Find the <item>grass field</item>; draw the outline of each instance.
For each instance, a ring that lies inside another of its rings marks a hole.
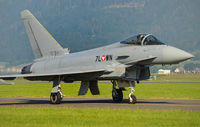
[[[189,74],[185,75],[181,74],[177,75],[176,73],[176,75],[162,76],[158,77],[158,81],[162,83],[141,83],[136,85],[136,90],[135,95],[139,98],[169,98],[190,99],[200,99],[200,83],[198,83],[194,84],[190,82],[200,82],[200,74]],[[52,86],[52,82],[48,83],[49,82],[37,82],[33,83],[25,80],[20,79],[15,81],[17,83],[14,85],[0,85],[0,97],[49,97]],[[62,88],[63,92],[66,96],[67,97],[85,97],[106,98],[111,98],[112,84],[106,83],[99,83],[99,86],[101,95],[94,96],[89,92],[84,96],[78,96],[79,86],[80,88],[80,83],[74,82],[76,83],[67,83],[69,84],[64,83],[62,84]],[[176,80],[175,79],[180,81],[185,80],[189,83],[170,83],[172,84],[165,83],[167,79],[167,82],[173,82]],[[127,89],[128,90],[124,92],[124,98],[128,98],[129,90]],[[153,82],[156,80],[151,80],[153,81],[145,81],[148,82]]]
[[[141,83],[136,86],[136,90],[135,95],[139,98],[171,98],[190,99],[200,99],[200,84],[151,84],[153,83],[147,84]],[[16,84],[14,85],[8,85],[10,86],[4,85],[0,85],[0,97],[49,97],[52,85],[53,84]],[[63,84],[62,87],[63,92],[66,96],[67,97],[86,97],[111,98],[112,85],[103,83],[99,85],[101,95],[94,96],[89,92],[84,96],[78,96],[78,92],[80,85],[81,84],[73,83],[71,84]],[[124,93],[124,97],[127,98],[129,93],[129,92],[128,88]]]
[[[200,127],[200,112],[196,112],[179,110],[144,110],[122,109],[96,109],[98,108],[79,109],[63,107],[62,108],[50,107],[16,107],[14,106],[10,107],[0,106],[0,127],[58,127],[86,127],[90,126],[95,127],[105,127],[109,126],[122,127],[186,127]],[[146,82],[163,82],[161,83],[143,83],[136,85],[136,90],[135,95],[139,98],[167,98],[190,99],[200,99],[200,78],[199,74],[194,75],[188,74],[190,75],[181,75],[159,76],[157,80],[145,81]],[[16,85],[0,85],[0,97],[49,97],[52,85],[52,83],[37,82],[31,83],[28,81],[20,79],[15,81]],[[66,97],[81,97],[77,95],[79,90],[80,84],[75,82],[75,83],[66,84],[62,84],[62,89]],[[99,86],[101,94],[102,95],[96,96],[91,95],[89,91],[86,96],[80,96],[82,97],[100,97],[111,98],[112,85],[107,83],[100,83]],[[124,92],[124,98],[128,98],[129,90]],[[189,82],[187,83],[175,83],[169,84],[164,82]],[[195,84],[190,82],[198,82]]]
[[[42,108],[36,107],[38,108],[0,108],[0,126],[3,127],[105,127],[109,126],[114,127],[168,127],[200,127],[200,113],[198,112],[183,111],[179,110],[171,111],[165,111],[147,110],[115,109],[112,110],[108,109],[94,109],[96,108],[88,109],[84,109],[62,108]]]
[[[200,74],[179,74],[173,73],[169,75],[160,75],[152,74],[155,75],[158,77],[157,80],[152,80],[155,82],[200,82]]]

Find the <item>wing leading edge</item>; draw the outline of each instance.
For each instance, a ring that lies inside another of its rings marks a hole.
[[[127,63],[124,64],[128,65],[132,65],[139,64],[139,65],[150,64],[153,60],[157,58],[158,57],[153,56],[149,56],[149,57],[137,60],[131,61]]]
[[[106,70],[104,69],[97,69],[95,70],[79,71],[69,71],[65,73],[64,72],[60,73],[47,73],[41,74],[43,73],[39,74],[34,73],[28,74],[23,74],[7,75],[2,75],[1,74],[0,79],[7,80],[14,80],[14,79],[22,77],[23,78],[29,78],[27,79],[35,78],[33,79],[38,78],[39,81],[40,78],[49,77],[60,76],[75,75],[87,74],[94,73],[99,73],[106,72]]]

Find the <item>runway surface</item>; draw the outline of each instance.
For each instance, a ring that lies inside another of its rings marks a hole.
[[[173,82],[169,81],[161,82],[156,82],[152,81],[144,82],[143,81],[139,83],[144,84],[200,84],[200,82]],[[41,82],[27,81],[26,82],[22,81],[18,81],[14,83],[17,84],[51,84],[48,82]],[[100,80],[99,84],[113,84],[110,82],[101,82]],[[79,81],[78,81],[74,82],[73,83],[81,84],[80,83]],[[1,85],[1,81],[0,83]]]
[[[174,99],[137,99],[137,103],[135,104],[128,104],[128,100],[126,99],[121,103],[113,103],[112,99],[102,98],[64,98],[61,104],[48,104],[50,103],[49,98],[0,98],[0,107],[59,107],[81,108],[98,108],[117,109],[144,109],[163,110],[173,110],[177,109],[189,111],[200,111],[200,100],[192,100]]]

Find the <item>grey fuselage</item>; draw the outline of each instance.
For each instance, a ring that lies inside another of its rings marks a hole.
[[[192,57],[192,55],[184,51],[170,46],[164,45],[139,45],[123,44],[119,42],[113,44],[106,46],[89,50],[82,51],[80,52],[67,54],[59,56],[53,56],[37,60],[31,65],[30,72],[34,74],[53,73],[59,72],[62,73],[77,70],[94,70],[103,69],[108,70],[98,75],[93,76],[89,75],[86,75],[84,80],[96,80],[106,79],[110,80],[123,78],[126,71],[126,68],[134,66],[141,66],[159,64],[175,64],[188,59]],[[65,81],[83,80],[83,78],[80,73],[80,76],[66,76]],[[41,80],[37,78],[36,80]],[[150,61],[147,60],[150,58]]]
[[[30,80],[41,80],[54,81],[56,77],[60,77],[62,79],[58,79],[66,82],[80,80],[98,80],[102,79],[115,80],[115,79],[120,80],[120,79],[124,80],[135,81],[144,80],[150,77],[149,65],[160,64],[174,64],[189,59],[193,57],[192,55],[182,50],[166,45],[159,40],[151,34],[140,34],[132,36],[122,41],[106,46],[98,48],[75,53],[69,53],[62,47],[59,44],[50,34],[28,10],[21,11],[21,16],[23,20],[33,52],[35,59],[34,63],[30,65],[23,67],[22,71],[22,75],[10,76],[3,76],[7,78],[23,77]]]

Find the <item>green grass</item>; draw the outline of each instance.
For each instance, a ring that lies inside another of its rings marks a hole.
[[[200,99],[200,84],[164,84],[142,83],[136,85],[136,90],[135,95],[139,98],[170,98],[189,99]],[[32,84],[28,84],[24,83],[25,84],[5,85],[0,85],[0,97],[49,97],[51,91],[52,85],[51,83],[47,84],[40,84],[36,83]],[[112,84],[102,83],[99,84],[100,94],[95,96],[91,95],[90,91],[84,96],[78,96],[78,92],[79,90],[80,84],[76,83],[72,83],[68,84],[62,84],[62,88],[63,92],[66,96],[67,97],[81,97],[88,98],[86,97],[105,98],[111,98]],[[128,98],[129,90],[128,88],[127,91],[124,91],[124,98]]]
[[[200,84],[141,84],[137,85],[135,94],[136,94],[137,97],[142,98],[165,98],[182,99],[200,99]]]
[[[151,80],[147,82],[153,82],[151,81],[156,82],[200,82],[200,74],[179,74],[173,73],[169,75],[165,75],[153,74],[151,75],[155,75],[157,76],[157,80]]]
[[[110,109],[86,108],[80,109],[64,107],[46,107],[44,106],[30,107],[0,106],[0,127],[67,127],[110,127],[108,126],[117,127],[183,127],[200,127],[200,112],[196,112],[179,110],[147,110],[125,109]],[[179,84],[175,83],[171,84],[163,83],[159,84],[153,83],[143,83],[136,85],[135,95],[139,98],[168,98],[191,99],[200,99],[200,84],[189,84],[191,83],[183,84]],[[52,83],[36,82],[31,83],[28,81],[21,79],[15,81],[16,85],[0,85],[0,97],[49,97],[52,85]],[[189,82],[200,82],[199,75],[193,75],[181,75],[159,76],[156,82],[175,82],[173,81],[182,82],[186,81]],[[74,82],[76,83],[62,84],[62,89],[66,97],[80,97],[77,94],[81,83]],[[99,86],[101,95],[97,96],[93,96],[89,91],[86,96],[80,96],[83,97],[90,97],[111,98],[112,85],[105,83],[100,83]],[[124,92],[124,98],[128,98],[129,90]],[[153,80],[146,82],[155,82]]]
[[[55,126],[62,127],[110,127],[108,126],[115,127],[172,127],[200,127],[200,112],[196,112],[176,110],[165,111],[149,110],[143,110],[121,109],[94,109],[96,108],[89,109],[85,109],[63,108],[43,108],[39,107],[35,108],[24,108],[10,107],[4,108],[0,107],[0,126],[5,127],[57,127]]]

